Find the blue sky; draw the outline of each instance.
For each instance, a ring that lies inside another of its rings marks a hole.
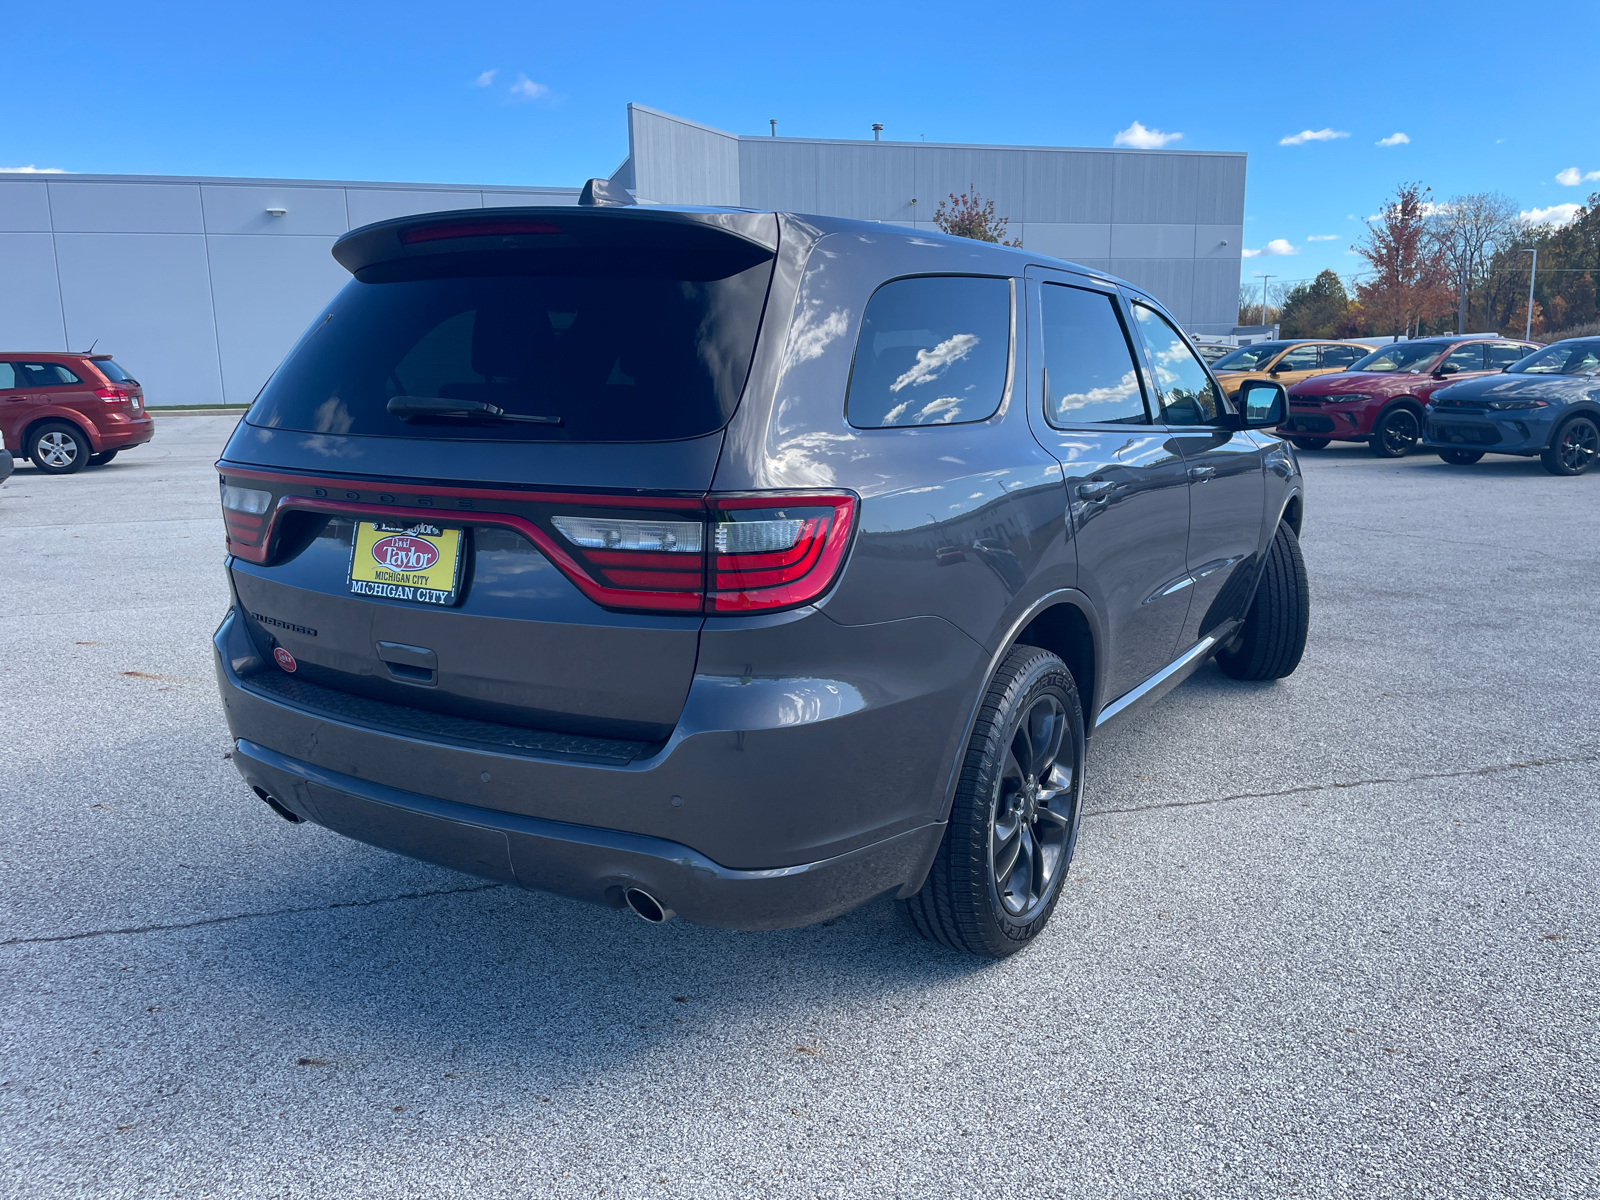
[[[1502,190],[1528,212],[1581,202],[1600,188],[1600,141],[1591,70],[1577,61],[1600,45],[1600,4],[1548,0],[1530,14],[1475,2],[1410,15],[1393,3],[1304,6],[1297,13],[1258,4],[848,4],[728,5],[430,3],[116,4],[57,1],[8,9],[9,55],[0,97],[0,165],[73,171],[567,185],[610,172],[626,154],[624,105],[632,100],[743,134],[765,134],[773,116],[786,136],[867,137],[878,120],[892,139],[1106,147],[1133,125],[1177,137],[1169,147],[1250,152],[1245,246],[1263,253],[1244,262],[1245,282],[1263,270],[1287,280],[1359,268],[1348,247],[1397,182],[1419,178],[1440,198],[1464,191]]]

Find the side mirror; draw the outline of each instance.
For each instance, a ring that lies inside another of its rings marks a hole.
[[[1447,363],[1440,366],[1433,374],[1435,378],[1442,378],[1454,374],[1459,373],[1460,367]]]
[[[1237,402],[1241,427],[1245,429],[1272,428],[1282,423],[1287,418],[1287,392],[1282,384],[1271,380],[1256,379],[1247,381],[1237,391]]]

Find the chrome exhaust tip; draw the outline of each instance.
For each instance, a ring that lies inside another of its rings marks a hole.
[[[628,907],[641,918],[652,924],[661,924],[672,918],[675,914],[672,910],[664,905],[648,892],[638,888],[629,888],[624,891],[623,898]]]

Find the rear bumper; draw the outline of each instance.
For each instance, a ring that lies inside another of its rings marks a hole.
[[[96,428],[99,444],[96,448],[97,452],[112,450],[122,450],[152,441],[155,423],[152,417],[145,416],[137,419],[116,422],[104,421],[97,424]]]
[[[791,928],[834,917],[924,874],[943,833],[943,825],[930,825],[824,860],[769,870],[737,870],[724,867],[686,846],[663,839],[512,814],[419,795],[319,768],[241,739],[233,758],[245,781],[299,816],[356,840],[502,883],[623,907],[623,891],[638,887],[692,923],[746,930]]]
[[[887,891],[906,895],[920,885],[939,843],[958,750],[988,662],[979,645],[936,617],[847,628],[814,611],[780,615],[769,627],[702,634],[700,663],[672,738],[634,759],[613,762],[382,727],[268,692],[254,674],[274,675],[234,609],[216,632],[216,669],[239,768],[249,782],[308,820],[375,845],[505,882],[604,903],[617,903],[625,887],[639,887],[697,924],[753,929],[801,926],[838,914]],[[743,657],[778,665],[777,646],[788,645],[811,665],[812,674],[753,675]],[[714,674],[721,656],[732,674]]]

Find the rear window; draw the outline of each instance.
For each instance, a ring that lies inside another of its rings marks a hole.
[[[93,364],[109,382],[115,383],[124,382],[135,382],[115,362],[109,359],[92,359]]]
[[[750,366],[772,267],[768,256],[751,266],[749,257],[694,272],[680,258],[657,272],[646,262],[598,259],[592,274],[564,261],[562,273],[460,275],[348,284],[269,381],[246,418],[253,425],[323,434],[478,440],[614,442],[668,440],[704,435],[724,426],[736,406]]]

